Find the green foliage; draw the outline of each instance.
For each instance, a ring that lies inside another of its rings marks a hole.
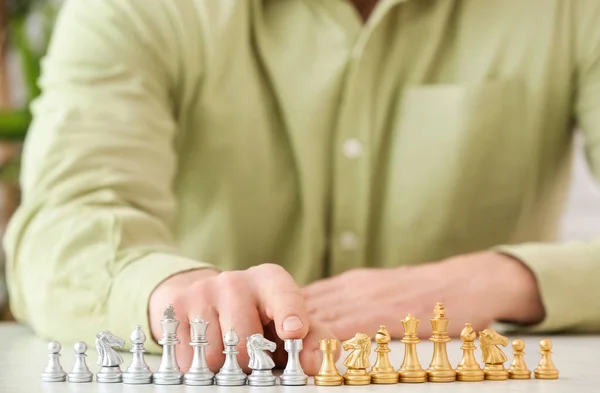
[[[22,81],[26,95],[24,107],[13,111],[0,111],[0,140],[15,139],[24,139],[30,122],[29,105],[40,93],[38,82],[40,74],[40,63],[46,52],[50,38],[52,27],[60,2],[44,0],[8,0],[9,19],[8,25],[0,28],[8,29],[9,45],[17,53]],[[37,29],[43,32],[41,42],[35,40],[31,33],[30,24],[33,16],[35,16],[35,23],[43,23],[42,29]]]

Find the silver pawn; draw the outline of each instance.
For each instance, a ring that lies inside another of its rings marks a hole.
[[[176,345],[180,343],[176,333],[177,329],[179,325],[179,321],[175,317],[175,312],[173,307],[170,303],[164,312],[164,317],[161,321],[162,331],[162,336],[159,342],[163,347],[162,359],[159,367],[154,376],[154,383],[160,385],[171,385],[182,384],[183,380],[183,375],[176,359]]]
[[[284,341],[284,347],[288,355],[288,360],[285,368],[280,378],[281,385],[290,386],[296,386],[307,385],[308,377],[304,372],[301,366],[299,358],[300,351],[303,349],[303,341],[300,339],[289,340],[289,339]]]
[[[226,356],[225,362],[217,375],[215,376],[216,384],[226,386],[238,386],[246,384],[246,375],[240,367],[237,361],[237,356],[238,352],[236,348],[240,340],[238,336],[231,327],[223,337],[223,341],[225,348],[223,352]]]
[[[260,334],[254,334],[247,338],[247,350],[249,357],[249,366],[253,371],[248,377],[248,384],[252,386],[271,386],[276,384],[276,377],[271,373],[275,365],[273,360],[265,351],[275,352],[276,348],[276,344],[273,342],[266,339]]]
[[[99,332],[96,336],[96,346],[98,354],[98,365],[102,367],[96,375],[96,381],[99,383],[118,383],[122,382],[122,373],[120,366],[123,362],[123,358],[112,348],[114,347],[123,348],[125,341],[122,339],[113,335],[109,330]]]
[[[66,379],[66,372],[62,368],[60,361],[60,353],[61,347],[60,343],[53,341],[48,344],[48,362],[47,366],[42,374],[42,381],[47,382],[64,382]]]
[[[192,363],[190,368],[184,376],[184,381],[186,385],[193,385],[197,386],[202,385],[212,385],[214,380],[214,375],[210,370],[206,361],[205,347],[209,345],[206,335],[207,330],[210,324],[209,322],[202,320],[199,316],[190,322],[190,329],[191,341],[189,345],[193,347],[194,353]]]
[[[77,342],[74,346],[74,353],[75,351],[74,360],[75,358],[74,365],[71,371],[68,375],[68,382],[73,383],[83,383],[92,382],[93,378],[93,374],[88,367],[86,361],[86,357],[87,345],[83,342]]]
[[[136,325],[130,336],[130,339],[133,345],[130,351],[132,354],[132,361],[128,368],[123,375],[123,383],[128,384],[148,384],[152,383],[152,373],[144,358],[144,353],[145,351],[144,344],[146,340],[146,336],[139,325]]]

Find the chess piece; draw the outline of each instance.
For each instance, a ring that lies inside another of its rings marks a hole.
[[[48,345],[48,362],[46,367],[42,375],[42,382],[64,382],[66,379],[66,373],[63,369],[60,363],[60,356],[61,345],[57,342],[52,341]]]
[[[86,356],[87,345],[83,342],[77,342],[74,346],[74,353],[75,351],[74,360],[74,365],[71,372],[68,375],[68,382],[73,383],[83,383],[92,382],[93,378],[93,374],[88,367],[86,361],[87,354]]]
[[[553,362],[551,357],[552,343],[550,339],[545,338],[540,341],[541,356],[541,360],[538,366],[534,371],[535,379],[558,379],[559,375],[559,371],[555,366]]]
[[[470,323],[466,323],[460,335],[463,344],[460,349],[463,350],[463,356],[456,370],[457,372],[457,381],[475,382],[484,380],[484,373],[480,366],[477,362],[474,353],[476,349],[474,342],[477,337],[477,334]]]
[[[346,374],[343,376],[345,384],[350,385],[366,385],[371,383],[371,375],[366,371],[370,366],[369,357],[371,350],[371,337],[362,333],[356,333],[352,339],[347,340],[342,343],[343,349],[347,351],[351,350],[344,363],[347,368]]]
[[[288,354],[288,360],[282,375],[280,377],[280,384],[286,386],[298,386],[307,385],[308,377],[304,372],[300,363],[299,355],[301,350],[303,349],[303,341],[300,339],[286,339],[284,342],[284,348]]]
[[[390,349],[389,344],[391,337],[385,326],[382,325],[376,334],[375,339],[378,347],[374,350],[377,354],[375,365],[373,367],[370,372],[372,384],[391,384],[398,383],[399,374],[390,363],[389,356]]]
[[[432,382],[453,382],[456,378],[456,372],[450,364],[447,353],[446,344],[451,341],[447,331],[450,320],[445,315],[445,309],[442,303],[438,302],[434,309],[435,317],[430,320],[432,325],[433,333],[429,340],[434,343],[434,349],[431,364],[427,370],[428,380]]]
[[[337,368],[334,356],[335,351],[338,349],[338,341],[335,339],[320,339],[320,349],[323,355],[321,367],[318,372],[314,377],[314,381],[315,385],[326,386],[335,386],[342,385],[344,380]]]
[[[184,381],[186,385],[193,385],[197,386],[206,385],[212,385],[214,380],[214,375],[210,370],[207,364],[206,358],[205,347],[209,345],[206,334],[208,328],[210,323],[201,319],[200,317],[196,317],[194,320],[190,321],[190,333],[191,339],[190,346],[192,346],[194,352],[191,366],[184,376]]]
[[[239,337],[231,327],[223,337],[223,341],[225,348],[223,352],[226,356],[225,362],[217,375],[215,376],[216,384],[224,386],[238,386],[246,384],[246,375],[239,366],[237,359],[237,354],[239,353],[236,348],[239,342]]]
[[[509,369],[509,379],[530,379],[531,375],[531,371],[528,369],[524,360],[524,349],[525,345],[522,339],[517,339],[512,342],[513,354],[513,360],[510,368]]]
[[[122,372],[119,365],[123,363],[123,358],[112,348],[114,347],[123,348],[125,343],[124,340],[113,335],[109,330],[99,332],[96,336],[96,347],[98,354],[98,365],[102,367],[96,376],[96,381],[99,383],[117,383],[122,382]]]
[[[123,375],[123,383],[128,384],[148,384],[152,383],[152,373],[144,358],[144,353],[145,351],[144,344],[146,340],[146,336],[139,325],[136,325],[130,336],[130,339],[133,345],[130,351],[132,354],[132,360],[130,365]]]
[[[266,339],[260,334],[254,334],[247,338],[247,352],[249,356],[249,362],[248,367],[254,371],[248,376],[248,384],[252,386],[270,386],[275,385],[276,377],[271,373],[275,365],[273,360],[265,351],[275,352],[276,348],[276,344],[273,342]]]
[[[508,379],[508,372],[504,366],[504,362],[506,362],[507,358],[498,345],[506,346],[509,339],[499,334],[492,329],[484,329],[480,334],[480,343],[483,355],[483,360],[485,364],[483,371],[485,375],[485,380],[504,380]]]
[[[176,345],[180,343],[176,333],[178,327],[180,322],[176,319],[176,315],[173,307],[170,303],[165,310],[161,322],[162,334],[161,339],[158,343],[163,347],[161,362],[157,370],[154,374],[154,383],[160,385],[173,385],[182,384],[183,380],[183,375],[176,359]]]
[[[427,374],[420,364],[417,353],[416,346],[420,341],[417,335],[417,331],[419,320],[410,314],[409,314],[401,321],[405,332],[401,342],[405,344],[405,353],[403,362],[399,370],[400,382],[407,383],[421,383],[427,381]]]

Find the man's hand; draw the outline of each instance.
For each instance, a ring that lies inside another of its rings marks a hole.
[[[522,263],[508,256],[491,252],[482,252],[451,258],[440,262],[406,267],[383,269],[372,268],[351,270],[335,277],[315,282],[303,289],[310,316],[330,328],[339,339],[346,340],[358,332],[374,334],[380,325],[386,325],[391,335],[396,338],[404,335],[401,321],[409,312],[420,319],[419,330],[420,337],[428,337],[431,333],[430,319],[436,302],[444,302],[446,314],[450,319],[449,334],[455,337],[459,335],[466,322],[470,322],[475,330],[482,330],[497,319],[525,323],[535,323],[543,320],[544,312],[534,275]]]
[[[310,323],[309,318],[301,292],[290,275],[279,265],[265,264],[242,271],[217,272],[209,269],[196,270],[178,274],[166,280],[155,289],[149,301],[149,315],[151,322],[152,335],[157,342],[161,335],[160,321],[167,304],[173,304],[180,323],[177,334],[181,342],[177,348],[177,358],[184,371],[191,365],[192,350],[189,345],[190,337],[189,320],[199,316],[211,323],[208,332],[207,362],[212,371],[217,372],[224,362],[222,335],[229,327],[233,327],[240,338],[238,361],[247,372],[248,358],[246,347],[246,337],[256,333],[263,333],[265,337],[278,343],[278,348],[274,358],[277,366],[284,367],[287,359],[281,339],[304,339],[304,348],[300,355],[301,363],[306,373],[311,375],[317,372],[321,361],[319,346],[319,338],[335,337],[331,332],[318,323]]]

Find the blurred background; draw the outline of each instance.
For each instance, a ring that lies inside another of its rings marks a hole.
[[[54,21],[62,0],[0,0],[0,236],[2,236],[7,223],[19,202],[19,191],[18,182],[22,142],[25,138],[30,120],[29,104],[39,93],[37,82],[40,72],[40,62],[44,55],[50,38]],[[600,188],[594,181],[588,170],[583,152],[583,139],[577,134],[575,147],[576,148],[571,189],[560,233],[563,240],[590,240],[600,234]],[[0,320],[9,318],[4,270],[5,264],[4,254],[0,248]]]

